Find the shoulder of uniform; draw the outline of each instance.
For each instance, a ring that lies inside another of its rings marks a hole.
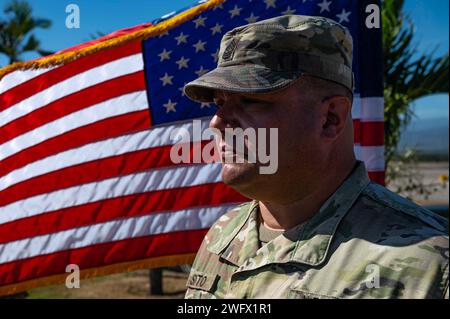
[[[223,244],[234,236],[239,229],[243,226],[249,215],[249,213],[255,205],[256,203],[254,200],[249,202],[243,203],[237,206],[223,215],[213,224],[205,237],[205,243],[208,247],[210,251],[217,252],[221,249]]]
[[[388,214],[393,212],[411,223],[419,223],[425,225],[445,234],[448,235],[448,229],[449,225],[448,220],[429,210],[424,208],[376,183],[370,182],[360,195],[369,197],[372,201],[374,206],[377,206],[379,211],[386,211]]]
[[[242,220],[245,216],[246,212],[248,212],[254,201],[250,201],[241,204],[228,211],[219,218],[211,227],[206,235],[204,240],[206,245],[209,245],[217,241],[218,238],[222,238],[235,229]]]
[[[216,226],[220,225],[220,226],[224,227],[230,223],[241,217],[247,212],[254,203],[253,201],[249,201],[241,204],[228,211],[217,220],[214,225]]]

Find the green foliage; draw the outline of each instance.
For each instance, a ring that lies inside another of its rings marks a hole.
[[[39,40],[32,33],[35,29],[40,28],[46,29],[50,27],[52,21],[45,19],[36,18],[32,16],[32,8],[26,1],[13,0],[4,6],[5,19],[0,19],[0,52],[9,58],[9,63],[13,63],[20,60],[21,55],[26,52],[37,52],[42,56],[47,55],[52,53],[41,48]]]
[[[414,37],[414,26],[409,16],[403,13],[404,0],[384,0],[382,10],[383,43],[384,57],[384,78],[385,84],[384,88],[385,108],[385,158],[388,169],[387,181],[395,179],[395,175],[390,174],[389,164],[396,154],[402,128],[409,123],[413,114],[410,105],[414,100],[427,95],[439,93],[448,93],[449,80],[448,76],[449,60],[448,51],[445,55],[436,57],[435,50],[417,56],[417,46],[413,43]]]

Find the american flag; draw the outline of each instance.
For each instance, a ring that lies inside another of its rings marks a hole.
[[[355,150],[358,158],[364,161],[373,180],[384,183],[381,30],[366,28],[366,6],[377,1],[343,0],[212,0],[198,2],[189,8],[169,14],[151,23],[120,31],[102,39],[57,53],[56,57],[73,54],[64,64],[28,69],[25,64],[9,70],[0,81],[0,294],[9,294],[41,285],[65,281],[67,264],[77,264],[81,270],[82,278],[128,270],[188,263],[192,260],[208,228],[225,212],[246,199],[220,181],[220,162],[193,164],[175,164],[170,160],[171,132],[180,128],[193,129],[192,119],[200,119],[204,129],[215,111],[214,105],[194,103],[184,96],[182,89],[185,84],[215,67],[220,40],[224,33],[238,26],[284,14],[322,15],[336,20],[350,29],[354,39],[354,69],[356,80],[356,92],[353,110],[355,133]],[[207,141],[198,140],[190,145],[191,149],[202,147]],[[77,54],[90,47],[99,48],[87,54]],[[113,45],[100,46],[112,40],[119,40]],[[31,63],[37,67],[45,58]]]

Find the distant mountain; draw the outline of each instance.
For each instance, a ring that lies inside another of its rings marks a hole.
[[[416,119],[415,118],[403,132],[399,144],[399,150],[402,151],[408,148],[414,148],[424,154],[430,154],[449,155],[449,120],[447,116],[442,118]]]

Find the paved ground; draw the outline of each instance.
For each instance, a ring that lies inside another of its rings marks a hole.
[[[448,180],[449,172],[449,162],[426,162],[418,164],[410,170],[414,172],[413,177],[421,180],[424,185],[434,185],[435,191],[428,197],[418,192],[405,192],[401,195],[412,198],[416,202],[422,205],[449,205],[449,184]],[[405,180],[400,180],[392,185],[388,185],[388,188],[395,191],[397,184],[408,182]],[[442,183],[442,179],[445,179],[445,175],[447,178],[447,182]]]
[[[28,298],[57,298],[55,299],[64,298],[90,298],[113,299],[119,298],[124,299],[132,298],[137,299],[183,298],[186,287],[187,274],[168,271],[163,271],[163,288],[165,295],[161,296],[153,295],[149,294],[149,270],[139,270],[129,273],[116,274],[102,277],[80,280],[80,288],[67,289],[64,284],[39,288],[28,291]]]

